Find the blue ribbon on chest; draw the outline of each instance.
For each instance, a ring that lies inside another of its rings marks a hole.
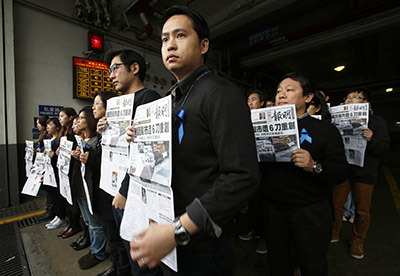
[[[176,116],[178,120],[178,135],[179,143],[180,145],[183,138],[184,132],[183,125],[185,114],[184,110],[182,109],[180,109]]]
[[[307,141],[311,144],[312,144],[312,139],[309,135],[308,131],[304,128],[303,128],[300,133],[301,134],[300,139],[300,144],[304,143],[302,142],[306,140]]]

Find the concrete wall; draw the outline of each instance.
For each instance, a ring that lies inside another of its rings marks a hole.
[[[57,15],[17,2],[14,7],[15,37],[16,92],[17,96],[18,143],[23,143],[27,139],[32,139],[33,118],[38,115],[38,105],[70,106],[78,110],[83,106],[91,103],[87,101],[73,98],[73,75],[72,56],[85,57],[82,53],[87,50],[87,33],[90,27],[78,22],[57,17]],[[153,80],[145,81],[145,86],[156,90],[163,96],[174,78],[163,66],[159,52],[153,51],[160,45],[151,45],[151,50],[134,46],[129,41],[129,37],[125,42],[121,36],[105,35],[107,49],[133,48],[144,56],[147,62],[151,62],[148,72],[152,77],[156,75],[159,79],[163,78],[167,80],[167,85],[155,84]],[[157,44],[151,41],[152,44]]]

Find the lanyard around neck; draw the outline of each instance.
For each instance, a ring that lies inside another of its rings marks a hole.
[[[183,125],[185,114],[185,110],[184,112],[183,108],[192,90],[197,83],[201,78],[207,74],[211,73],[211,71],[207,71],[203,73],[202,73],[192,84],[185,96],[183,100],[179,110],[177,114],[176,115],[174,125],[178,120],[178,124],[176,126],[174,131],[178,131],[179,144],[181,144],[181,142],[183,138],[184,132]]]

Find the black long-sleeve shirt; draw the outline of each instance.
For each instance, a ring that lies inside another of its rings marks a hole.
[[[133,108],[132,119],[134,119],[137,107],[144,104],[149,103],[158,99],[162,97],[155,91],[147,88],[143,88],[135,93],[134,100],[134,104]],[[122,195],[126,198],[127,196],[129,185],[129,175],[127,172],[122,182],[120,187],[119,192]]]
[[[386,124],[385,120],[381,117],[376,115],[371,115],[369,118],[368,128],[373,131],[373,135],[371,140],[367,142],[367,146],[365,151],[364,162],[364,166],[360,167],[355,165],[350,165],[350,180],[354,182],[359,182],[369,184],[376,184],[377,182],[378,167],[380,155],[389,151],[390,147],[390,139],[387,131]]]
[[[173,108],[172,113],[173,129],[177,127],[176,115],[179,111],[186,95],[191,90],[183,107],[185,114],[183,125],[184,133],[181,145],[178,139],[178,131],[174,131],[172,137],[172,186],[174,194],[175,213],[178,217],[186,211],[193,222],[202,230],[193,236],[190,243],[181,249],[198,251],[211,250],[217,246],[217,237],[229,235],[232,230],[231,223],[234,216],[252,196],[257,189],[259,176],[254,134],[250,118],[250,112],[245,100],[236,87],[227,81],[210,72],[204,75],[208,70],[206,66],[201,66],[192,72],[170,89],[173,96]]]
[[[291,162],[270,162],[260,163],[264,174],[261,182],[264,187],[265,195],[268,201],[273,204],[282,205],[283,208],[288,208],[306,206],[326,199],[331,189],[332,185],[339,184],[347,179],[349,168],[346,160],[342,138],[338,130],[332,125],[314,118],[306,113],[298,118],[298,125],[299,135],[303,128],[307,130],[308,134],[311,138],[311,143],[305,139],[301,145],[301,148],[306,150],[310,153],[313,160],[319,162],[322,166],[322,172],[319,174],[314,174],[296,166]]]

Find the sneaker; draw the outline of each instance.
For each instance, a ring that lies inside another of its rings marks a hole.
[[[348,220],[349,223],[354,223],[354,217],[349,217]]]
[[[97,275],[98,276],[117,276],[118,274],[117,275],[117,270],[113,264],[112,266],[103,272]]]
[[[355,242],[352,242],[350,248],[350,252],[349,252],[352,257],[356,259],[363,259],[364,257],[363,244]]]
[[[331,240],[330,242],[333,243],[339,242],[339,234],[334,232],[332,235]]]
[[[348,220],[346,216],[342,216],[342,220],[345,222],[349,221]]]
[[[90,256],[88,256],[82,260],[82,257],[78,262],[80,269],[85,270],[91,268],[105,260],[102,260],[98,259],[94,254],[90,254]]]
[[[68,224],[64,221],[66,220],[62,220],[60,219],[58,220],[54,223],[47,227],[47,229],[52,230],[50,229],[55,229],[57,228],[66,226]]]
[[[339,237],[332,237],[330,243],[334,243],[339,242]]]
[[[258,242],[257,243],[256,252],[260,254],[265,254],[269,251],[267,251],[267,246],[265,238],[260,238]]]
[[[52,219],[54,220],[52,220],[48,223],[44,226],[47,227],[51,225],[58,220],[59,220],[58,216],[56,216]]]
[[[246,241],[256,238],[260,238],[260,236],[255,233],[257,232],[253,231],[250,231],[250,232],[239,235],[239,238],[244,241]]]

